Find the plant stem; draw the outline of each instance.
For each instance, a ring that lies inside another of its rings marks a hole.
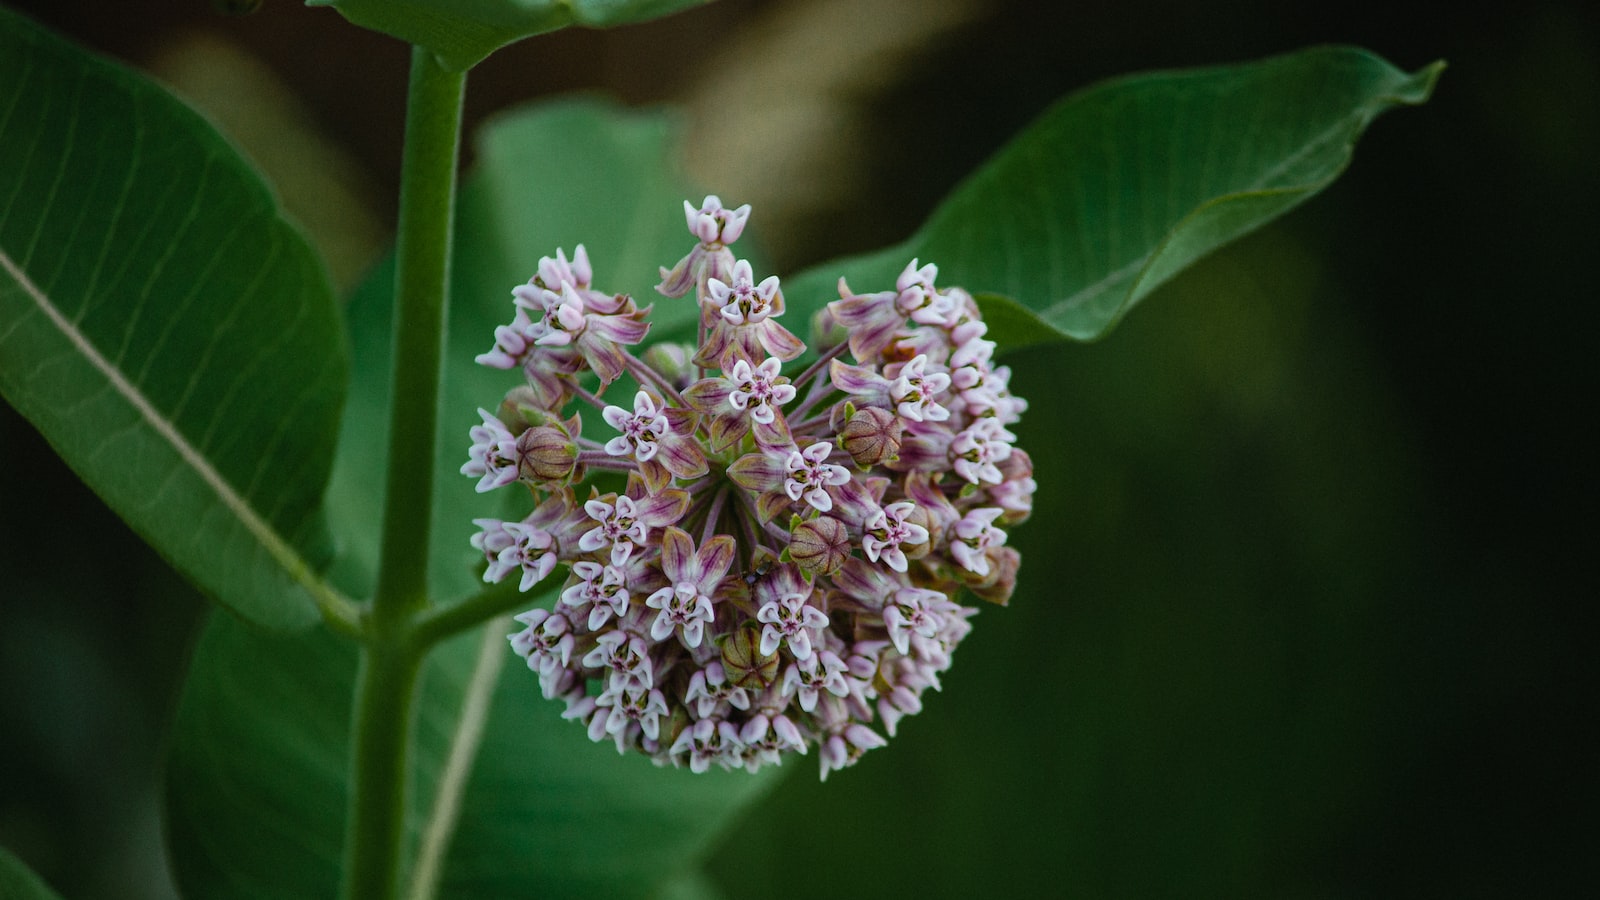
[[[363,652],[356,688],[352,743],[352,790],[346,834],[343,897],[382,900],[397,896],[404,859],[412,716],[422,652],[407,640],[386,640],[393,635],[376,635]]]
[[[427,649],[454,635],[478,626],[495,617],[516,609],[531,607],[547,588],[560,582],[549,577],[533,586],[528,593],[519,592],[517,579],[514,575],[506,582],[492,586],[452,606],[438,607],[428,610],[418,617],[412,635],[414,643],[420,648]]]
[[[397,895],[404,865],[413,718],[417,683],[425,647],[414,639],[414,620],[427,604],[427,570],[440,364],[446,314],[453,214],[465,73],[445,70],[430,51],[413,48],[401,179],[387,477],[377,590],[360,626],[364,640],[354,702],[349,806],[345,842],[343,896],[352,900],[389,900]]]
[[[418,46],[413,52],[402,168],[395,291],[395,325],[391,379],[389,448],[381,561],[373,614],[380,617],[413,611],[425,604],[440,363],[446,312],[455,187],[465,74],[444,70],[432,53]]]

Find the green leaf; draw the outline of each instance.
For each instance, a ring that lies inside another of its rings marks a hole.
[[[1135,75],[1103,83],[1066,98],[1017,136],[942,202],[922,228],[899,246],[813,268],[784,283],[785,298],[804,317],[835,297],[834,284],[843,273],[857,292],[885,290],[912,257],[939,265],[939,282],[990,295],[984,310],[1002,323],[995,333],[1004,346],[1067,338],[1090,341],[1105,333],[1142,298],[1202,256],[1287,212],[1331,183],[1347,167],[1356,140],[1375,117],[1392,106],[1425,102],[1444,65],[1439,62],[1409,75],[1362,49],[1325,46],[1245,65]]]
[[[317,604],[346,608],[313,574],[332,557],[320,499],[330,465],[346,370],[341,322],[322,265],[248,164],[199,116],[146,80],[73,47],[13,13],[0,10],[0,393],[38,428],[74,470],[151,544],[211,596],[247,619],[273,627],[305,626],[317,618]],[[92,534],[73,553],[95,565]]]
[[[561,703],[540,699],[537,679],[506,647],[507,620],[497,620],[483,632],[451,639],[429,657],[419,694],[412,821],[413,876],[438,885],[437,896],[469,898],[506,896],[645,897],[698,862],[737,809],[764,793],[776,775],[658,769],[637,753],[620,757],[609,744],[590,743],[581,724],[560,719]],[[199,643],[179,708],[167,770],[168,820],[175,872],[186,895],[208,897],[331,897],[337,889],[345,818],[349,702],[356,668],[355,647],[322,629],[298,635],[268,635],[214,614]]]
[[[631,293],[647,305],[654,296],[653,333],[693,320],[693,301],[661,299],[654,291],[660,265],[671,265],[695,243],[683,225],[682,202],[694,198],[670,162],[676,151],[677,121],[660,113],[632,113],[593,99],[565,101],[502,114],[476,135],[478,169],[463,185],[458,208],[448,341],[444,363],[429,595],[444,602],[481,590],[481,556],[469,545],[473,518],[497,515],[523,517],[528,509],[499,506],[517,499],[511,491],[477,494],[474,479],[460,475],[480,406],[494,412],[505,392],[518,383],[519,375],[476,365],[473,359],[493,345],[495,327],[510,321],[514,313],[510,290],[534,275],[539,258],[584,243],[594,266],[597,287]],[[359,596],[369,591],[376,561],[388,409],[389,329],[393,266],[383,265],[353,296],[348,311],[354,347],[354,373],[327,505],[345,557],[338,565],[339,582]]]
[[[59,895],[52,890],[25,864],[4,847],[0,845],[0,898],[7,900],[59,900]]]
[[[332,6],[353,23],[433,50],[447,67],[459,70],[469,69],[498,48],[521,39],[575,25],[599,29],[657,18],[710,0],[307,0],[307,6]]]

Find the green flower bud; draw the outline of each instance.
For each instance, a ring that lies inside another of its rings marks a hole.
[[[779,658],[777,652],[767,655],[760,654],[761,631],[755,624],[748,624],[736,630],[722,643],[722,663],[729,682],[735,686],[755,690],[763,690],[776,682],[779,674]]]
[[[793,529],[791,541],[787,549],[789,558],[803,570],[814,575],[831,575],[840,569],[850,554],[850,543],[846,527],[843,522],[830,516],[821,516],[801,523]]]
[[[578,447],[562,428],[551,425],[540,425],[526,429],[517,439],[517,458],[520,477],[537,485],[561,485],[570,482],[578,471]]]
[[[840,445],[862,469],[896,459],[901,445],[902,424],[897,416],[885,409],[870,407],[857,410],[839,431]]]

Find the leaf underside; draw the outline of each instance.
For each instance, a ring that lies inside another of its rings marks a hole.
[[[657,18],[710,0],[306,0],[309,6],[333,6],[352,23],[431,49],[448,68],[468,70],[498,48],[521,39],[575,25],[593,28],[605,28]]]
[[[318,614],[305,585],[333,553],[319,501],[329,470],[347,366],[342,327],[323,266],[299,233],[282,218],[272,197],[250,166],[202,118],[150,82],[72,46],[14,14],[0,9],[0,393],[37,427],[72,468],[153,546],[213,598],[255,623],[282,628],[307,626]]]

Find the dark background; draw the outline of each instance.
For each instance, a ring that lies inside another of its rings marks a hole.
[[[1591,3],[1387,6],[1151,3],[951,5],[949,27],[855,61],[866,86],[842,98],[848,147],[827,132],[813,152],[851,155],[816,183],[746,173],[722,190],[713,149],[691,171],[730,200],[786,210],[761,231],[782,271],[903,237],[962,174],[1060,94],[1125,71],[1247,60],[1319,42],[1361,43],[1409,70],[1443,57],[1451,64],[1428,106],[1385,115],[1362,142],[1351,170],[1324,195],[1161,290],[1102,343],[1016,355],[1018,390],[1034,403],[1020,434],[1039,464],[1039,514],[1012,539],[1024,551],[1023,588],[1009,609],[985,609],[939,696],[890,745],[818,788],[810,759],[733,832],[710,866],[729,896],[970,896],[1568,896],[1597,884],[1595,708],[1594,445],[1580,434],[1596,417],[1595,213],[1600,211],[1600,23]],[[27,423],[0,405],[0,837],[68,897],[165,897],[157,802],[162,738],[203,603],[80,485]],[[344,249],[350,279],[381,245],[397,177],[407,50],[323,11],[271,0],[253,17],[223,18],[204,3],[23,2],[20,8],[104,52],[166,73],[198,33],[264,68],[302,124],[355,169],[371,235]],[[645,27],[543,36],[499,53],[469,78],[469,118],[542,94],[597,87],[633,103],[684,100],[709,122],[719,95],[686,61],[710,47],[795,47],[802,3],[724,1]],[[837,4],[843,32],[893,33],[888,3]]]

